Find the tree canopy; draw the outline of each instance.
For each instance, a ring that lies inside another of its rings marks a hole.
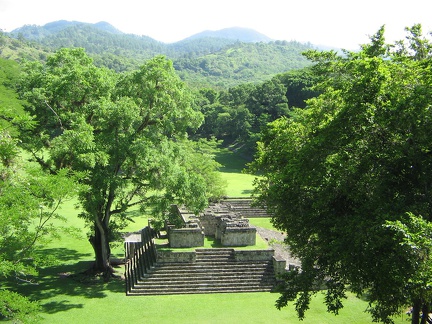
[[[287,117],[291,115],[294,107],[304,108],[307,99],[317,96],[319,91],[309,89],[315,81],[309,68],[302,69],[277,75],[267,81],[260,83],[247,83],[232,87],[227,90],[218,91],[206,88],[200,89],[197,95],[197,102],[204,116],[204,121],[197,133],[200,137],[208,138],[215,137],[219,140],[223,140],[225,145],[229,145],[234,142],[240,142],[244,149],[244,153],[252,156],[259,133],[266,124],[283,116]]]
[[[95,251],[95,270],[110,275],[110,243],[129,220],[127,211],[130,207],[139,206],[143,209],[151,206],[161,214],[173,203],[182,203],[195,211],[205,208],[210,198],[221,194],[220,183],[215,172],[218,166],[213,159],[208,145],[193,143],[188,138],[188,133],[199,126],[202,120],[201,114],[193,109],[191,95],[175,73],[172,62],[161,56],[149,60],[138,70],[120,75],[106,69],[96,67],[83,49],[62,49],[48,59],[46,64],[30,63],[26,68],[26,73],[21,84],[21,93],[28,103],[25,108],[35,117],[38,126],[23,135],[23,146],[31,153],[34,160],[40,163],[48,172],[56,174],[65,168],[81,174],[81,183],[86,186],[79,194],[79,200],[83,210],[80,216],[87,221],[89,229],[89,239]]]
[[[326,301],[328,310],[337,314],[343,303],[347,289],[366,296],[370,302],[369,310],[376,321],[392,322],[391,317],[405,307],[413,306],[413,323],[418,323],[420,311],[427,314],[431,303],[430,232],[432,193],[432,158],[430,140],[432,133],[431,47],[429,41],[421,35],[421,26],[409,27],[407,41],[386,45],[383,26],[360,51],[343,53],[310,51],[307,56],[315,63],[313,71],[319,81],[315,89],[322,94],[308,101],[305,109],[296,109],[290,118],[281,118],[271,123],[263,130],[256,157],[250,169],[262,173],[263,177],[255,182],[258,200],[274,213],[273,222],[276,227],[287,232],[287,241],[294,255],[301,260],[301,268],[288,274],[276,307],[281,308],[294,301],[300,318],[304,318],[311,296],[322,287],[327,288]]]
[[[28,321],[37,318],[38,304],[13,291],[7,283],[12,278],[19,282],[34,282],[39,267],[48,263],[49,257],[41,258],[35,251],[61,230],[58,220],[62,219],[59,209],[62,202],[69,199],[74,195],[76,186],[75,179],[64,170],[57,175],[45,174],[38,165],[26,163],[19,148],[19,138],[20,130],[31,129],[34,125],[30,117],[23,112],[23,102],[18,99],[13,87],[19,73],[19,66],[15,62],[1,59],[0,64],[0,193],[0,277],[3,283],[0,292],[0,319],[4,319],[16,321]],[[53,226],[57,221],[57,227]]]

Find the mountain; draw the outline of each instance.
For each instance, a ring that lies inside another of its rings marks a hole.
[[[63,47],[84,47],[89,54],[107,55],[111,53],[115,55],[129,58],[133,57],[139,60],[145,60],[157,54],[163,54],[171,58],[182,57],[191,53],[195,56],[213,53],[225,47],[238,41],[239,38],[246,39],[245,33],[238,29],[229,32],[230,29],[226,29],[221,35],[231,34],[231,38],[216,37],[214,36],[198,35],[175,43],[167,44],[158,41],[147,36],[141,36],[123,33],[107,22],[101,22],[94,24],[71,21],[61,20],[43,25],[45,26],[28,25],[18,28],[9,33],[12,37],[36,42],[53,50]],[[252,31],[249,29],[247,38],[251,38]]]
[[[233,40],[247,43],[252,42],[268,42],[272,41],[272,39],[263,34],[260,33],[252,29],[239,27],[234,27],[230,28],[227,28],[215,31],[204,31],[191,36],[184,40],[192,40],[202,38],[217,38]]]
[[[215,53],[211,53],[194,57],[178,58],[173,61],[175,69],[177,70],[181,78],[195,87],[201,87],[210,85],[220,88],[225,88],[248,82],[253,83],[262,82],[269,79],[275,75],[291,70],[303,68],[311,64],[301,53],[314,48],[309,44],[302,44],[298,42],[278,41],[266,43],[243,43],[239,42],[225,47]]]
[[[259,82],[270,79],[276,74],[304,67],[310,64],[301,53],[314,47],[310,44],[304,44],[297,42],[275,41],[251,29],[237,27],[199,33],[175,43],[165,44],[149,37],[123,33],[107,22],[101,22],[94,24],[62,20],[49,23],[43,26],[27,25],[0,36],[13,38],[0,42],[0,56],[8,58],[28,58],[40,60],[44,60],[49,53],[65,47],[83,47],[98,66],[105,66],[118,72],[133,70],[137,69],[145,61],[157,55],[163,55],[172,60],[175,68],[182,79],[192,86],[197,88],[208,87],[225,88],[248,82]]]
[[[81,22],[77,21],[73,21],[59,20],[60,21],[51,22],[46,24],[42,26],[34,25],[25,25],[16,29],[12,30],[9,34],[15,37],[19,36],[24,38],[28,40],[40,40],[43,38],[51,36],[60,33],[66,29],[76,27],[80,27],[91,26],[99,30],[107,32],[111,34],[123,34],[122,32],[107,22],[102,21],[95,24]]]
[[[29,40],[35,40],[57,34],[69,28],[78,27],[82,28],[89,27],[93,27],[101,31],[107,32],[111,34],[126,35],[106,21],[102,21],[94,24],[76,21],[59,20],[57,21],[48,23],[42,26],[34,25],[25,25],[16,29],[12,30],[9,34],[15,37],[21,36]],[[231,42],[235,41],[246,42],[267,42],[272,41],[272,39],[250,28],[232,27],[214,31],[207,30],[193,35],[179,42],[179,43],[188,42],[192,40],[209,38],[229,40]]]

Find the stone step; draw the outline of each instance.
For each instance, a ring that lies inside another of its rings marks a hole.
[[[232,254],[236,251],[234,249],[230,248],[197,248],[195,251],[198,253],[208,253],[213,254],[224,253],[228,253]]]
[[[257,292],[272,291],[275,286],[275,280],[272,278],[265,279],[261,278],[256,280],[246,280],[242,281],[236,280],[227,280],[207,281],[199,280],[195,282],[191,281],[178,282],[156,281],[152,283],[151,281],[139,282],[133,285],[127,295],[150,295],[183,294],[206,293],[216,293],[229,292],[233,293],[244,292]]]
[[[233,286],[233,282],[237,286],[252,284],[269,284],[274,283],[274,278],[267,276],[259,276],[255,277],[222,277],[216,278],[212,277],[204,278],[178,278],[177,280],[165,278],[147,278],[143,280],[138,280],[134,287],[151,287],[149,286],[158,287],[175,287],[203,285],[226,286]]]
[[[264,272],[257,272],[253,273],[247,272],[238,272],[204,273],[184,273],[174,274],[165,272],[159,273],[155,273],[147,274],[141,277],[140,278],[139,282],[152,281],[178,281],[187,280],[191,281],[204,280],[219,280],[223,279],[228,280],[244,280],[266,278],[274,278],[273,272],[269,271]]]
[[[138,280],[129,291],[127,295],[157,295],[180,294],[221,293],[259,292],[272,291],[276,283],[274,275],[272,262],[225,262],[217,264],[207,263],[202,264],[198,262],[185,264],[171,263],[158,264],[145,277]]]
[[[273,260],[253,261],[237,261],[236,258],[242,259],[270,257],[271,253],[265,252],[250,253],[238,252],[231,248],[197,248],[194,255],[190,253],[184,256],[176,255],[165,257],[161,253],[159,261],[141,277],[138,271],[143,272],[139,265],[131,264],[138,267],[131,276],[126,278],[127,295],[153,295],[219,293],[231,293],[272,291],[276,285],[276,279],[274,273]],[[187,259],[193,257],[194,262],[160,262],[164,260]],[[127,277],[131,273],[127,272]]]
[[[224,268],[244,268],[248,269],[259,268],[272,267],[273,265],[272,261],[246,261],[224,260],[217,260],[208,259],[202,260],[196,262],[182,263],[171,262],[157,263],[155,266],[155,268],[177,269],[188,269],[213,268],[217,269]]]
[[[225,265],[221,267],[217,264],[199,265],[190,266],[185,268],[177,268],[173,266],[165,267],[158,267],[152,268],[148,274],[165,272],[173,275],[178,274],[185,275],[183,274],[192,273],[196,274],[201,273],[209,273],[207,274],[216,273],[246,273],[269,272],[273,272],[273,267],[269,265],[258,265],[251,267],[243,267],[234,263],[229,266],[225,264]]]
[[[235,286],[229,285],[222,285],[206,283],[202,283],[200,284],[195,284],[179,286],[165,286],[139,285],[135,285],[132,289],[136,292],[140,290],[146,293],[151,293],[155,294],[171,292],[188,292],[208,290],[218,291],[228,290],[232,292],[249,290],[247,291],[272,291],[274,288],[274,284],[266,283],[246,283],[242,285],[240,284]]]
[[[148,271],[150,273],[159,273],[163,271],[169,273],[173,274],[178,273],[187,273],[191,272],[196,273],[207,273],[230,272],[254,272],[273,271],[273,266],[269,264],[255,264],[248,266],[242,265],[232,262],[231,264],[227,263],[221,264],[197,264],[181,265],[181,268],[173,265],[157,265]]]
[[[196,259],[196,263],[201,264],[205,264],[220,263],[218,264],[225,263],[232,263],[237,261],[233,258],[216,257],[212,258],[201,258],[197,256]]]
[[[273,268],[267,268],[265,269],[255,270],[249,271],[242,269],[237,269],[234,271],[223,270],[221,271],[188,271],[190,272],[182,271],[176,272],[174,271],[162,269],[158,271],[153,271],[149,273],[145,274],[146,275],[142,278],[146,280],[152,278],[169,278],[173,279],[182,278],[213,278],[236,277],[234,278],[243,277],[255,277],[260,276],[260,277],[269,275],[273,276]]]
[[[144,282],[152,280],[175,281],[179,281],[188,280],[192,281],[203,280],[218,280],[222,279],[231,280],[239,280],[239,281],[252,279],[263,278],[274,278],[274,274],[270,271],[265,272],[247,273],[245,272],[229,273],[212,273],[208,274],[202,273],[199,274],[193,273],[177,275],[173,275],[168,273],[153,273],[142,276],[139,280]]]
[[[257,287],[227,287],[219,288],[205,287],[201,287],[194,289],[184,289],[162,290],[147,290],[131,288],[127,293],[127,295],[132,296],[161,295],[169,295],[192,294],[205,294],[228,293],[245,293],[266,292],[270,292],[273,290],[273,286],[271,287],[263,287],[259,286]]]
[[[192,288],[203,287],[213,287],[222,288],[227,287],[231,288],[248,287],[253,287],[257,286],[262,287],[269,287],[273,286],[275,282],[274,278],[268,277],[252,278],[242,278],[244,279],[234,278],[229,280],[227,279],[221,279],[193,280],[153,280],[147,279],[143,280],[139,280],[134,286],[135,289],[158,289],[162,290],[169,289]]]
[[[197,258],[200,257],[207,258],[212,257],[227,257],[234,258],[234,250],[232,249],[213,249],[216,251],[214,251],[211,249],[197,249],[195,250]]]
[[[172,262],[157,263],[151,270],[130,286],[127,295],[158,295],[181,294],[222,293],[255,292],[272,291],[276,283],[272,261],[235,261],[235,250],[229,248],[211,249],[201,248],[196,250],[196,258],[195,262],[184,263]]]
[[[247,268],[272,266],[272,264],[261,262],[247,262],[225,261],[218,261],[220,262],[214,261],[209,260],[207,261],[203,261],[192,263],[178,263],[180,264],[172,263],[157,263],[154,268],[162,267],[167,268],[179,269],[178,266],[184,269],[195,268],[201,268],[205,267],[214,268],[222,267],[233,268]]]
[[[209,260],[235,260],[235,256],[232,254],[233,255],[215,254],[214,255],[208,254],[203,254],[197,253],[196,256],[196,260],[204,260],[202,261]]]
[[[152,272],[144,275],[143,279],[148,280],[154,278],[158,278],[175,280],[182,279],[188,279],[195,280],[195,278],[252,278],[269,276],[273,276],[273,271],[269,270],[262,271],[254,271],[256,272],[248,271],[232,271],[210,272],[182,272],[178,273],[167,271],[162,271]]]

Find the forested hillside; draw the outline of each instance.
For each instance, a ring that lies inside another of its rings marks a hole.
[[[202,112],[205,121],[194,136],[204,138],[215,138],[222,141],[225,147],[237,142],[245,154],[251,158],[254,151],[255,142],[262,126],[268,122],[290,113],[293,107],[304,107],[305,100],[317,94],[307,89],[314,83],[307,67],[310,63],[300,54],[312,47],[296,42],[274,41],[266,43],[261,42],[251,43],[236,42],[210,54],[200,55],[192,51],[186,56],[172,60],[178,75],[194,90],[196,97],[196,109]],[[68,28],[61,28],[54,23],[46,30],[36,26],[23,28],[24,34],[17,39],[2,34],[0,39],[1,57],[21,62],[24,60],[44,62],[56,49],[54,45],[48,46],[24,39],[23,35],[30,35],[33,29],[34,39],[44,40],[46,44],[51,38],[52,44],[59,44],[65,39],[65,45],[73,47],[80,41],[94,45],[85,50],[97,66],[109,68],[117,73],[137,70],[139,64],[148,60],[146,56],[152,56],[151,45],[145,55],[138,49],[134,50],[132,44],[126,40],[133,40],[138,44],[139,37],[131,35],[121,39],[119,32],[107,32],[103,28],[114,29],[105,25],[94,26],[70,23]],[[183,41],[198,44],[209,41],[219,44],[220,39],[199,39]],[[97,49],[106,43],[107,49],[102,55]],[[112,36],[112,42],[103,36],[105,32]],[[117,54],[115,48],[120,48],[122,43],[125,47]],[[162,48],[165,44],[153,42],[152,44]],[[123,56],[124,52],[129,51],[130,56]],[[90,28],[94,33],[85,34]],[[71,37],[65,37],[69,32]],[[225,42],[231,41],[225,38]],[[101,42],[95,41],[100,38]]]
[[[306,58],[300,54],[312,47],[296,42],[277,41],[268,43],[237,43],[227,47],[217,52],[195,58],[190,58],[178,59],[174,61],[175,67],[181,77],[193,86],[197,87],[201,84],[207,83],[221,88],[225,88],[247,82],[260,82],[270,79],[273,75],[290,70],[298,69],[310,65]]]
[[[22,39],[18,39],[12,38],[5,34],[0,31],[0,57],[6,59],[21,61],[25,59],[33,61],[34,60],[45,60],[48,53],[52,53],[53,51],[39,44]]]
[[[82,47],[94,60],[96,65],[107,67],[117,72],[130,71],[136,69],[145,61],[157,55],[164,55],[173,60],[175,68],[182,79],[195,88],[208,87],[222,89],[248,82],[256,82],[268,80],[276,74],[307,66],[309,62],[301,55],[304,51],[312,48],[312,44],[302,44],[297,42],[277,41],[272,41],[266,36],[249,29],[239,28],[230,28],[213,32],[204,32],[175,43],[167,44],[155,40],[149,37],[123,33],[107,23],[92,24],[76,22],[59,21],[41,26],[27,25],[7,34],[21,41],[26,41],[28,45],[40,47],[52,52],[60,48],[69,47]],[[32,59],[43,59],[44,55],[36,56]],[[7,56],[1,55],[6,58],[16,58]]]

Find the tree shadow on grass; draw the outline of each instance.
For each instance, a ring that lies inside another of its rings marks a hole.
[[[92,267],[93,261],[85,261],[81,260],[87,258],[91,260],[92,255],[88,253],[82,253],[66,248],[55,248],[43,250],[44,255],[54,256],[58,261],[56,264],[45,267],[39,271],[39,276],[35,277],[36,284],[22,284],[17,287],[18,291],[22,293],[32,300],[38,300],[40,303],[44,312],[48,314],[64,311],[75,308],[82,308],[85,303],[71,303],[65,298],[59,301],[48,301],[44,304],[44,300],[54,299],[57,296],[64,296],[79,297],[80,300],[90,298],[102,298],[107,297],[107,292],[124,292],[124,281],[120,279],[114,278],[108,282],[104,282],[102,278],[96,277],[90,277],[83,272]]]
[[[244,168],[249,161],[235,153],[227,149],[225,149],[220,152],[219,152],[215,155],[215,159],[219,164],[220,162],[221,166],[219,170],[222,172],[231,173],[241,173]]]
[[[244,190],[243,189],[242,194],[247,195],[252,195],[253,191],[254,190],[247,189],[249,190]]]
[[[207,240],[207,244],[211,246],[213,248],[221,248],[225,247],[221,244],[220,240],[218,240],[214,237],[209,237],[211,236],[204,238]]]
[[[41,306],[43,310],[43,313],[50,314],[54,314],[58,312],[63,312],[71,309],[82,308],[84,307],[84,304],[73,304],[71,303],[67,300],[63,300],[61,301],[54,301],[43,304]]]

